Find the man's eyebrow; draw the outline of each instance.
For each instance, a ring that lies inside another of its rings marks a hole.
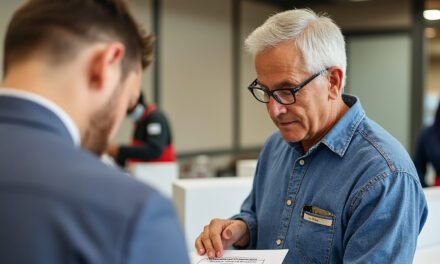
[[[298,83],[290,81],[291,80],[284,80],[276,84],[272,87],[272,89],[276,89],[291,88],[295,88],[298,84]],[[268,87],[260,82],[259,80],[258,83],[262,88],[267,89],[268,89]]]

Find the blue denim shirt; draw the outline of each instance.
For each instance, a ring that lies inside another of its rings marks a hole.
[[[288,143],[282,139],[278,131],[267,140],[260,156],[251,193],[243,203],[240,213],[232,219],[243,219],[250,229],[250,249],[290,249],[283,263],[412,263],[418,236],[427,217],[427,204],[412,161],[400,143],[376,123],[367,118],[358,99],[344,94],[343,99],[350,109],[320,142],[304,153],[300,143]]]

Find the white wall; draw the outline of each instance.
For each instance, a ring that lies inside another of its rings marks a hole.
[[[232,147],[232,63],[232,47],[231,8],[232,0],[187,0],[183,1],[173,0],[164,0],[162,4],[161,25],[161,67],[160,71],[162,107],[168,114],[173,129],[176,148],[178,152],[198,151],[214,149],[228,149]]]
[[[129,0],[130,9],[138,22],[141,24],[148,34],[152,34],[152,27],[153,23],[152,14],[152,0]],[[133,129],[133,122],[127,118],[123,120],[123,121],[117,133],[112,141],[115,143],[122,143],[127,144],[130,142]],[[152,87],[153,81],[153,73],[152,75],[153,62],[144,72],[143,74],[141,86],[145,97],[148,102],[153,102],[153,91]]]
[[[0,6],[0,60],[0,80],[3,80],[3,69],[4,47],[4,38],[6,34],[7,27],[11,19],[13,14],[18,7],[23,3],[26,1],[22,0],[2,0]]]
[[[241,9],[242,11],[241,18],[241,41],[242,45],[241,60],[240,97],[240,122],[240,137],[241,147],[245,148],[262,146],[265,141],[270,134],[277,129],[271,120],[267,112],[265,104],[256,101],[247,88],[252,81],[256,78],[256,74],[254,66],[254,57],[244,49],[244,40],[254,29],[263,24],[266,19],[273,14],[280,10],[274,6],[262,3],[251,1],[243,1]]]
[[[411,71],[410,59],[411,49],[411,39],[406,35],[382,36],[351,37],[347,39],[348,57],[348,75],[346,92],[358,96],[367,115],[382,126],[402,143],[408,150],[410,143],[409,133],[410,123],[410,97],[411,81],[410,77]]]

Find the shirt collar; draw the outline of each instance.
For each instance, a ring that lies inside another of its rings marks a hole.
[[[342,95],[342,98],[345,104],[350,107],[350,108],[340,120],[336,124],[323,139],[321,143],[327,146],[328,148],[341,157],[343,156],[350,143],[355,131],[365,116],[365,113],[361,105],[360,101],[357,97],[349,95]]]
[[[74,143],[74,145],[78,147],[80,143],[80,136],[79,129],[69,115],[61,108],[57,105],[51,101],[43,97],[36,94],[20,90],[14,89],[4,88],[0,88],[0,96],[9,96],[31,101],[40,105],[46,108],[51,111],[60,119],[67,129]]]
[[[343,94],[342,98],[345,104],[351,108],[344,114],[344,115],[327,134],[322,140],[308,150],[307,155],[315,150],[321,143],[326,146],[332,151],[341,157],[343,156],[353,136],[356,129],[365,116],[365,113],[358,98],[354,96]],[[300,142],[289,142],[290,146],[301,155],[304,155],[302,146]]]

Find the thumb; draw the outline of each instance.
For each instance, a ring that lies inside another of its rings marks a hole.
[[[245,223],[242,221],[233,220],[231,224],[229,225],[223,230],[222,235],[223,239],[231,241],[237,241],[245,234],[246,230]]]

